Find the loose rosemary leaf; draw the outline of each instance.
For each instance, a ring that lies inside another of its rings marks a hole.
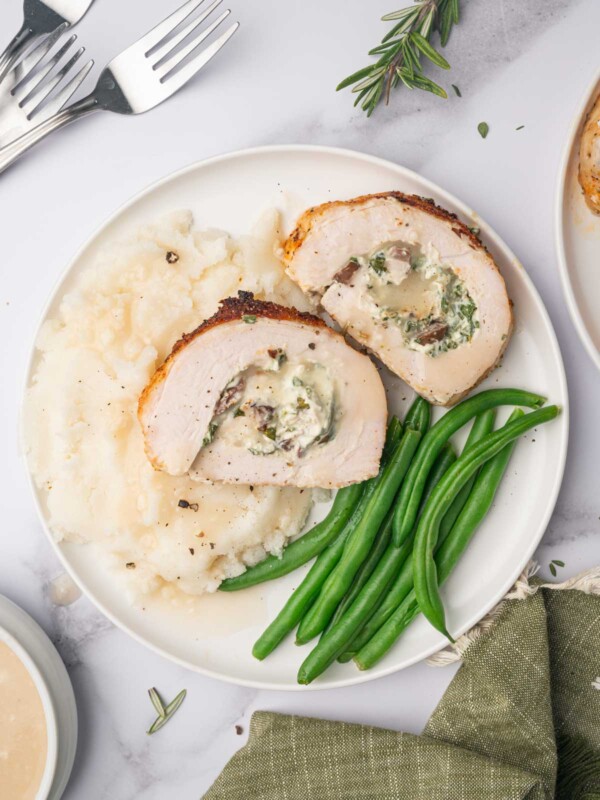
[[[149,696],[154,707],[160,717],[164,717],[166,714],[166,710],[162,701],[156,689],[154,687],[148,690]]]

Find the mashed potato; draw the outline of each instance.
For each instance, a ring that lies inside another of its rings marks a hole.
[[[58,315],[44,324],[37,343],[39,357],[25,404],[25,441],[30,468],[45,502],[51,527],[57,539],[98,545],[127,577],[130,586],[140,595],[170,585],[195,595],[214,590],[225,577],[234,576],[269,553],[280,553],[288,538],[300,532],[311,506],[311,492],[290,488],[207,485],[153,470],[146,458],[136,411],[139,394],[182,333],[193,329],[217,310],[219,300],[244,289],[266,298],[308,310],[306,299],[285,275],[275,252],[278,245],[278,216],[273,212],[265,216],[251,235],[236,240],[221,231],[194,231],[191,212],[179,212],[103,252],[89,269],[80,274],[74,290],[63,296]]]

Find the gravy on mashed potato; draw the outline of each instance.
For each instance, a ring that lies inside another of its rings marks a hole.
[[[4,642],[0,642],[0,797],[4,800],[34,800],[41,784],[47,757],[47,731],[44,710],[40,696],[28,671],[16,653]]]

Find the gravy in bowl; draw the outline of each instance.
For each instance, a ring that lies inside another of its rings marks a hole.
[[[35,800],[42,781],[47,759],[48,748],[46,719],[41,697],[29,672],[17,654],[4,642],[0,641],[0,798],[15,800]]]

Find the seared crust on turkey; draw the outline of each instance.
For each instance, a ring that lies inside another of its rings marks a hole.
[[[242,320],[244,316],[253,315],[276,320],[284,320],[298,322],[308,325],[327,328],[326,324],[321,318],[307,312],[301,312],[292,307],[286,307],[267,301],[263,301],[255,299],[252,292],[238,291],[238,297],[225,298],[221,301],[218,311],[192,331],[183,335],[174,345],[169,355],[155,373],[149,383],[142,392],[138,404],[138,419],[147,416],[146,406],[157,385],[165,379],[169,372],[171,362],[183,348],[187,346],[196,338],[216,326],[230,322]],[[153,458],[148,454],[149,459],[154,463]],[[157,469],[162,468],[156,464]]]
[[[395,199],[402,203],[424,210],[431,215],[453,223],[456,227],[458,235],[470,241],[473,247],[483,247],[481,242],[470,229],[454,214],[436,205],[433,200],[415,195],[409,195],[396,191],[359,196],[348,201],[332,201],[307,209],[298,219],[295,228],[284,243],[283,247],[285,261],[289,265],[292,260],[296,250],[302,246],[306,237],[315,223],[336,208],[353,208],[360,209],[365,202],[378,199]]]
[[[272,303],[255,300],[251,293],[239,292],[239,297],[223,300],[219,312],[179,341],[142,393],[138,410],[147,456],[155,468],[174,474],[188,473],[197,480],[330,488],[361,481],[377,474],[384,439],[387,414],[385,394],[377,371],[368,357],[354,350],[318,317]]]
[[[369,349],[419,393],[434,404],[451,405],[463,397],[495,367],[504,352],[512,330],[512,310],[503,279],[493,259],[475,233],[456,217],[430,200],[397,192],[390,192],[331,202],[306,210],[283,246],[288,273],[306,292],[319,296],[322,307],[355,339]]]

